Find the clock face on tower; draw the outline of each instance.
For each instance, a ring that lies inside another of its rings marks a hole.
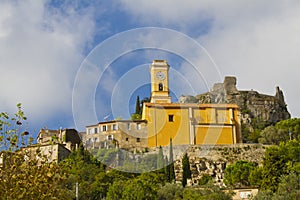
[[[164,80],[165,78],[166,77],[164,72],[160,71],[156,73],[156,78],[160,80]]]

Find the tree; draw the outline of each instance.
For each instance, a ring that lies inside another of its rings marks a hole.
[[[283,142],[278,146],[273,146],[266,149],[265,156],[263,162],[262,173],[262,177],[261,188],[264,190],[270,190],[273,192],[277,191],[278,184],[280,181],[280,177],[288,174],[294,171],[299,173],[300,165],[300,140],[292,140],[287,142]]]
[[[224,183],[229,186],[236,187],[250,186],[250,182],[249,177],[251,172],[257,167],[257,163],[240,160],[233,164],[226,167],[224,177]]]
[[[157,170],[161,171],[161,169],[162,171],[165,165],[165,162],[163,152],[161,145],[159,148],[159,152],[157,156]]]
[[[166,183],[165,185],[161,187],[158,191],[158,199],[161,200],[171,200],[169,199],[175,200],[179,200],[183,199],[183,187],[180,185],[172,183]]]
[[[136,114],[142,115],[140,114],[142,114],[141,109],[140,101],[139,96],[137,96],[136,101],[135,115]]]
[[[140,200],[153,199],[157,199],[157,194],[161,184],[165,184],[164,183],[165,178],[163,174],[156,173],[152,172],[147,172],[149,173],[143,173],[139,176],[135,178],[132,180],[128,180],[122,194],[122,199],[127,200]]]
[[[4,112],[0,112],[0,147],[3,151],[0,152],[0,157],[3,159],[0,167],[0,190],[1,198],[6,199],[70,199],[70,193],[65,187],[66,179],[68,178],[68,174],[66,170],[60,168],[59,164],[52,162],[48,162],[48,157],[42,154],[38,147],[35,152],[22,149],[19,148],[26,145],[26,140],[29,134],[27,130],[23,131],[22,125],[26,119],[20,103],[16,105],[18,110],[14,115],[14,117],[10,117],[8,113]],[[33,141],[29,136],[29,142]]]
[[[187,179],[191,178],[191,172],[190,167],[189,158],[187,154],[188,153],[185,153],[182,160],[182,186],[185,187],[187,183]]]
[[[291,139],[288,137],[290,136],[292,140],[293,139],[297,139],[300,134],[300,118],[293,118],[291,119],[283,120],[279,122],[275,125],[278,130],[281,131],[282,135],[284,135],[287,139]],[[290,133],[291,135],[289,135]]]
[[[299,190],[300,186],[299,178],[300,180],[299,174],[292,172],[291,173],[280,177],[280,181],[278,185],[278,188],[276,192],[274,192],[270,190],[260,190],[258,194],[254,197],[254,200],[291,200],[298,199],[300,198],[300,194]]]
[[[173,151],[172,138],[170,138],[170,142],[169,157],[169,176],[168,178],[169,182],[174,182],[176,177],[175,176],[174,162],[173,155]]]
[[[17,103],[17,111],[12,118],[9,114],[9,113],[5,112],[1,112],[0,115],[0,150],[8,151],[12,152],[17,150],[29,143],[30,143],[30,145],[33,140],[34,139],[28,136],[30,135],[27,129],[23,131],[23,124],[27,119],[21,107],[21,103]],[[28,141],[25,140],[29,137]]]
[[[93,157],[89,151],[86,150],[85,151],[81,145],[79,148],[71,153],[70,156],[61,162],[61,168],[67,170],[70,175],[67,181],[67,187],[71,190],[75,191],[75,184],[78,183],[79,185],[79,195],[80,199],[90,199],[96,196],[105,196],[108,189],[108,183],[109,179],[105,172],[105,166]],[[87,191],[86,188],[90,188]]]

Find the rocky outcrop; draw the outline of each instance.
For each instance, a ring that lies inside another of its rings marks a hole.
[[[283,93],[278,86],[276,88],[276,92],[274,96],[259,93],[253,90],[247,91],[239,91],[236,86],[236,77],[225,77],[224,82],[222,83],[217,83],[213,86],[209,92],[195,96],[182,96],[178,99],[180,103],[232,103],[236,104],[240,107],[242,115],[241,116],[242,123],[249,124],[253,118],[258,118],[264,121],[268,124],[274,124],[279,121],[290,118],[290,114],[287,109],[287,106],[285,102]]]

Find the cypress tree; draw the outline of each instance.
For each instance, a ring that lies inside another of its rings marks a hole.
[[[139,96],[137,96],[136,101],[135,115],[136,114],[141,114],[141,109]]]
[[[168,178],[170,182],[176,181],[175,180],[175,174],[174,165],[173,154],[172,139],[171,137],[170,139],[170,143],[169,158],[169,178]]]
[[[157,159],[157,169],[158,171],[162,171],[165,165],[163,164],[165,164],[164,159],[163,151],[161,145],[159,148],[159,151]]]
[[[189,161],[189,157],[188,157],[187,153],[185,153],[182,160],[182,186],[185,187],[187,183],[187,179],[190,178],[191,178],[191,173]]]
[[[165,157],[165,175],[168,182],[171,182],[170,177],[170,167],[167,155]]]

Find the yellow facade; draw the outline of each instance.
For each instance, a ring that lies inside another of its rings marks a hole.
[[[151,98],[149,103],[143,103],[142,121],[132,121],[131,124],[143,124],[143,130],[134,131],[133,129],[109,130],[109,128],[101,129],[101,127],[108,127],[116,124],[121,128],[123,123],[130,123],[127,121],[122,121],[100,122],[99,124],[87,127],[86,145],[92,143],[93,145],[113,138],[120,148],[125,148],[138,147],[142,148],[151,147],[168,146],[171,138],[174,145],[193,145],[197,144],[204,145],[216,145],[241,143],[240,115],[238,106],[234,104],[186,104],[172,103],[169,90],[169,64],[164,60],[154,60],[150,66],[151,82]],[[92,130],[103,130],[98,133],[88,133]]]
[[[151,103],[171,103],[171,98],[169,94],[169,75],[168,77],[169,66],[165,60],[154,60],[150,67],[151,81]]]
[[[144,105],[142,118],[148,122],[148,147],[163,146],[169,145],[170,139],[171,137],[174,145],[205,144],[210,145],[231,144],[240,143],[241,141],[239,118],[239,111],[237,105],[227,104],[185,104],[167,103],[161,104],[155,103],[146,103]]]
[[[154,60],[150,66],[151,82],[151,102],[143,105],[143,114],[142,119],[148,122],[148,147],[163,146],[169,145],[170,137],[175,145],[202,144],[216,145],[223,144],[233,144],[241,142],[241,135],[239,115],[239,110],[238,106],[231,104],[185,104],[171,103],[171,98],[169,94],[169,66],[165,60]]]

